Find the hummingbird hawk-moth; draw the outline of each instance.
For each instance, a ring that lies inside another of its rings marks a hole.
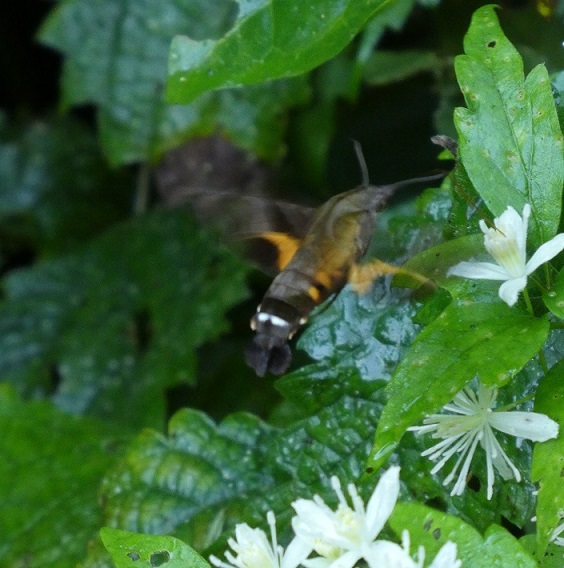
[[[357,151],[364,179],[360,186],[334,196],[316,209],[268,199],[263,196],[227,190],[234,178],[251,186],[256,183],[257,170],[247,169],[223,172],[225,164],[240,164],[241,158],[236,150],[224,146],[225,142],[211,138],[195,146],[198,157],[194,159],[194,172],[190,171],[190,162],[181,154],[171,155],[158,177],[160,191],[168,202],[188,201],[198,217],[206,219],[219,209],[223,212],[222,219],[225,233],[236,233],[254,241],[263,241],[275,249],[277,273],[249,323],[255,335],[245,351],[246,362],[261,377],[267,372],[278,375],[284,373],[291,363],[292,355],[288,342],[305,325],[312,310],[331,296],[338,294],[348,281],[362,287],[363,278],[371,281],[378,275],[394,272],[398,269],[379,260],[363,266],[358,264],[370,245],[376,217],[394,193],[407,185],[441,179],[444,174],[412,179],[391,185],[377,186],[368,184],[365,164],[358,146]],[[203,156],[220,165],[213,172],[216,178],[202,177],[198,168],[204,160]],[[195,178],[192,185],[185,180]]]
[[[357,282],[360,288],[365,272],[358,264],[370,245],[377,213],[383,209],[391,195],[408,184],[436,179],[440,176],[423,177],[385,186],[374,186],[366,183],[354,189],[334,196],[318,209],[303,240],[270,232],[261,236],[279,248],[280,271],[268,289],[251,320],[251,327],[256,333],[245,353],[247,362],[260,377],[268,371],[277,375],[284,373],[290,365],[292,355],[288,342],[306,322],[313,309],[332,295],[338,294],[348,281]],[[396,268],[379,260],[366,266],[371,279],[378,275],[395,272]]]

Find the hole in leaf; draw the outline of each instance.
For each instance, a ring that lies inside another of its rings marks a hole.
[[[471,490],[475,492],[479,492],[481,487],[481,485],[480,481],[477,477],[472,474],[470,474],[467,479],[467,487]]]
[[[50,393],[52,394],[56,393],[62,381],[62,376],[60,373],[59,368],[57,364],[52,364],[49,368],[49,383]]]
[[[495,47],[497,42],[495,40],[491,40],[493,41],[488,42],[487,46],[490,48],[491,48]]]
[[[374,468],[372,467],[367,467],[365,470],[366,473],[368,474],[372,474],[374,472]]]
[[[126,555],[134,562],[140,559],[140,555],[136,552],[130,552]]]
[[[440,511],[445,511],[447,510],[447,506],[446,502],[442,499],[438,497],[425,501],[426,505]]]
[[[516,525],[509,521],[506,517],[502,516],[501,519],[501,525],[509,532],[517,538],[521,538],[525,533],[525,531]]]
[[[27,239],[16,234],[12,234],[10,230],[5,227],[10,224],[10,217],[6,220],[3,220],[3,226],[0,231],[0,242],[2,246],[3,258],[2,266],[0,271],[0,275],[4,275],[12,270],[29,266],[33,264],[37,256],[37,250],[31,238]]]
[[[423,528],[425,532],[428,532],[430,529],[432,525],[433,521],[432,518],[425,523]]]
[[[435,539],[435,540],[439,540],[440,536],[441,536],[441,532],[440,528],[438,528],[434,530],[432,534]]]
[[[151,554],[150,559],[150,563],[152,567],[157,568],[169,562],[170,558],[170,554],[166,551],[161,551]]]
[[[151,323],[150,313],[148,309],[143,309],[136,312],[133,317],[132,328],[132,338],[138,353],[141,354],[147,351],[151,341],[153,333]]]

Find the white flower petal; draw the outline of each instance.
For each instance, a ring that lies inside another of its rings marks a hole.
[[[400,486],[399,479],[400,467],[394,466],[388,469],[381,477],[367,505],[366,512],[366,525],[370,538],[374,539],[382,529],[385,523],[391,514],[398,498]]]
[[[224,555],[228,562],[223,561],[214,556],[210,556],[210,562],[220,568],[297,568],[301,563],[311,552],[311,548],[296,538],[292,541],[286,551],[277,544],[275,517],[273,512],[269,511],[266,516],[271,532],[271,542],[268,541],[266,533],[258,528],[252,528],[246,523],[237,524],[235,530],[235,538],[229,538],[228,543],[231,550],[226,550]]]
[[[292,520],[292,524],[295,534],[311,544],[316,539],[322,539],[327,542],[330,542],[332,546],[341,547],[347,543],[347,540],[343,538],[339,532],[335,513],[319,499],[319,502],[307,499],[297,499],[292,505],[297,514]]]
[[[500,217],[494,219],[495,228],[485,228],[485,224],[480,225],[484,234],[484,245],[487,251],[506,272],[512,277],[520,276],[525,274],[526,248],[526,238],[528,215],[530,212],[530,206],[524,209],[524,219],[511,207],[507,208]]]
[[[507,455],[499,443],[493,432],[491,432],[493,463],[497,471],[500,473],[504,480],[508,480],[513,477],[517,482],[521,482],[521,474],[520,472]]]
[[[457,548],[456,544],[448,540],[441,548],[433,561],[428,568],[460,568],[462,561],[457,559]]]
[[[354,568],[357,562],[362,556],[359,550],[352,550],[347,552],[332,562],[329,566],[331,568]]]
[[[564,531],[564,522],[562,522],[555,528],[550,538],[550,541],[555,543],[556,545],[564,547],[564,537],[560,537],[560,536]]]
[[[281,568],[295,568],[301,564],[308,557],[312,550],[312,548],[309,543],[296,536],[285,549],[281,564]]]
[[[564,249],[564,233],[562,233],[557,235],[552,239],[539,247],[526,264],[526,273],[528,275],[535,271],[540,265],[552,259]]]
[[[494,219],[494,224],[499,231],[512,232],[516,235],[521,234],[526,234],[528,219],[529,218],[531,209],[529,204],[525,204],[522,217],[512,206],[508,206],[504,212],[498,217]]]
[[[451,492],[451,496],[461,495],[466,487],[466,482],[470,466],[472,460],[479,440],[479,436],[475,436],[472,440],[472,444],[467,451],[466,457],[463,463],[461,461],[465,454],[461,454],[449,476],[444,480],[443,485],[448,484],[456,473],[460,464],[463,464],[456,482]]]
[[[395,543],[383,540],[378,540],[370,547],[370,551],[365,555],[365,559],[370,568],[417,568],[417,565],[409,555],[407,551],[399,545]]]
[[[564,249],[564,233],[558,235],[540,247],[526,264],[526,247],[528,222],[531,212],[531,206],[526,203],[521,217],[511,205],[498,217],[494,219],[494,227],[488,227],[485,222],[480,221],[480,227],[484,235],[484,245],[489,254],[496,260],[496,264],[485,262],[461,262],[447,270],[447,276],[458,276],[474,279],[483,279],[504,281],[499,290],[499,297],[511,307],[516,303],[519,293],[526,287],[527,277],[542,264],[550,260]]]
[[[447,276],[458,276],[473,279],[480,279],[504,281],[511,277],[510,276],[505,269],[497,264],[486,262],[467,262],[463,261],[448,269]]]
[[[526,275],[521,277],[515,278],[508,280],[501,285],[498,293],[501,299],[510,307],[514,305],[517,302],[518,294],[526,287],[527,279]]]
[[[517,243],[522,255],[522,259],[526,259],[526,248],[528,227],[528,223],[531,212],[531,207],[529,203],[525,203],[523,210],[522,219],[522,223],[520,229],[516,234],[517,239]]]
[[[521,479],[521,474],[505,452],[496,437],[493,428],[507,434],[536,441],[545,441],[558,435],[558,424],[545,415],[539,413],[512,411],[496,412],[494,408],[497,397],[497,389],[488,387],[478,382],[477,393],[472,390],[476,387],[467,387],[457,394],[452,402],[444,406],[443,411],[447,409],[452,413],[428,416],[423,422],[436,427],[432,434],[432,438],[441,438],[439,442],[421,453],[433,461],[438,461],[432,469],[430,474],[435,474],[452,458],[456,455],[457,459],[450,472],[443,481],[443,485],[448,485],[456,479],[451,495],[461,495],[466,487],[466,480],[478,442],[486,454],[487,490],[487,498],[491,500],[496,471],[505,479],[514,478],[518,483]]]
[[[500,431],[513,436],[529,439],[534,441],[543,442],[549,439],[556,438],[558,434],[559,427],[557,423],[544,414],[522,411],[509,411],[505,412],[492,412],[487,419],[490,425]]]

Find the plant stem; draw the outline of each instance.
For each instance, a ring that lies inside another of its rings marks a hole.
[[[545,374],[549,371],[548,367],[544,353],[541,348],[538,353],[539,358],[539,362],[541,365]]]
[[[525,301],[528,310],[530,314],[534,316],[534,313],[532,304],[529,297],[528,290],[525,288],[523,291],[523,297]]]
[[[496,408],[496,411],[507,411],[511,410],[532,399],[536,395],[536,391],[535,391],[509,404],[502,407]]]
[[[139,215],[146,212],[149,198],[150,176],[150,168],[147,163],[143,162],[140,166],[138,171],[134,205],[134,214]]]
[[[526,287],[523,291],[523,297],[525,301],[528,310],[531,315],[534,316],[534,312],[532,304]],[[542,349],[538,351],[539,362],[545,373],[549,372],[548,371],[548,366]]]

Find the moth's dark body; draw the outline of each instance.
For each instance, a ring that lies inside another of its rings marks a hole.
[[[312,310],[331,295],[339,292],[347,282],[350,270],[366,252],[371,240],[376,213],[383,208],[391,194],[402,184],[386,186],[362,186],[335,196],[320,207],[301,245],[285,268],[274,279],[250,324],[256,331],[256,335],[246,352],[247,363],[262,377],[267,370],[277,375],[285,372],[291,361],[291,352],[287,342],[306,321]],[[288,325],[276,325],[283,321]]]

